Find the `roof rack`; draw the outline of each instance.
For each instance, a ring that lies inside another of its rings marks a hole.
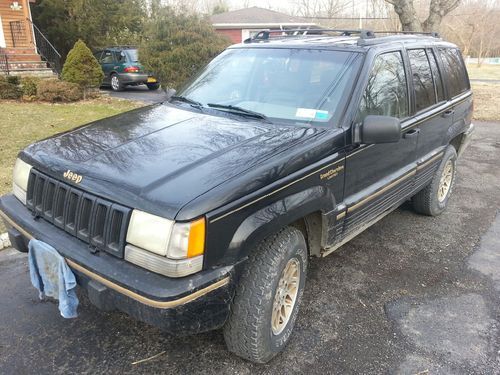
[[[257,34],[250,38],[245,39],[244,43],[262,42],[268,40],[272,38],[279,39],[287,37],[307,36],[314,35],[322,35],[326,33],[331,33],[333,32],[338,33],[342,36],[351,36],[354,34],[359,34],[359,37],[363,39],[368,39],[376,37],[375,36],[372,30],[359,29],[328,29],[319,28],[315,29],[271,29],[259,31]]]
[[[437,32],[424,32],[406,31],[376,31],[373,33],[378,34],[408,34],[421,35],[425,35],[430,36],[436,38],[440,38],[440,34]]]
[[[137,46],[131,45],[111,45],[113,46],[108,46],[105,48],[117,48],[126,49],[137,48]]]
[[[329,29],[317,28],[315,29],[269,29],[260,31],[252,37],[244,40],[244,43],[255,43],[264,42],[273,39],[281,39],[291,37],[322,35],[330,33],[337,33],[341,36],[350,36],[359,35],[359,39],[358,43],[364,44],[367,40],[376,38],[376,34],[397,34],[420,35],[424,35],[436,38],[440,38],[440,35],[436,32],[424,32],[402,31],[375,31],[364,29]]]

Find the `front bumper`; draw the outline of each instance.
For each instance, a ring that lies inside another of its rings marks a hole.
[[[26,251],[29,239],[35,238],[50,244],[64,257],[76,276],[78,284],[96,307],[108,311],[117,309],[139,320],[154,325],[167,332],[178,335],[192,334],[219,328],[223,325],[229,316],[231,299],[234,293],[234,267],[226,267],[203,271],[187,277],[175,279],[153,273],[100,251],[96,256],[90,252],[87,244],[42,219],[35,219],[24,205],[12,195],[7,195],[0,198],[0,214],[8,229],[12,245],[20,251]]]

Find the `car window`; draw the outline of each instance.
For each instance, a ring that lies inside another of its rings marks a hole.
[[[464,64],[459,51],[457,49],[447,48],[440,48],[439,51],[444,66],[447,73],[446,83],[447,82],[448,93],[450,97],[454,97],[466,91],[470,88]]]
[[[113,56],[111,51],[104,51],[104,54],[103,52],[101,63],[113,63]]]
[[[415,108],[417,112],[433,105],[436,103],[436,91],[434,87],[433,78],[428,58],[425,49],[413,49],[408,51],[408,53],[412,75],[413,86],[415,94]]]
[[[114,54],[114,58],[116,62],[121,63],[126,62],[126,57],[124,52],[122,51],[115,51]]]
[[[363,55],[348,51],[335,51],[308,49],[262,48],[237,48],[226,50],[210,63],[181,90],[178,94],[199,102],[206,106],[212,104],[237,106],[252,111],[260,112],[273,121],[299,125],[329,126],[329,124],[337,124],[354,84],[354,76],[361,64]]]
[[[408,95],[405,70],[401,53],[399,51],[382,54],[376,58],[364,93],[360,105],[357,118],[360,122],[368,115],[382,115],[403,118],[408,116]]]
[[[102,51],[99,51],[94,53],[94,57],[96,58],[99,63],[101,60]]]
[[[443,83],[441,73],[438,67],[436,57],[433,51],[429,49],[427,49],[427,56],[428,56],[431,67],[437,99],[438,99],[438,102],[444,101],[445,99]]]

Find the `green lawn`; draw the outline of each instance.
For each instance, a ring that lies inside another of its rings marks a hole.
[[[19,151],[35,141],[95,120],[107,117],[136,108],[140,105],[129,101],[106,98],[70,104],[51,104],[11,102],[1,101],[0,108],[0,196],[11,191],[11,178],[13,166]],[[0,219],[0,233],[6,231]]]
[[[496,65],[489,64],[491,65],[484,64],[480,67],[477,66],[477,64],[468,64],[467,67],[470,79],[477,79],[496,80],[500,80],[500,64]]]

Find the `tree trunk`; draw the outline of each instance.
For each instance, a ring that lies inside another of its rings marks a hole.
[[[384,0],[393,5],[395,11],[398,15],[402,26],[403,31],[411,31],[420,32],[424,31],[429,32],[434,31],[438,31],[443,17],[453,10],[459,5],[461,0],[430,0],[429,14],[426,20],[422,22],[419,20],[412,0]]]
[[[389,1],[394,7],[395,12],[398,14],[402,27],[402,31],[422,31],[422,25],[417,16],[417,14],[413,4],[413,0],[392,0],[394,1]]]

